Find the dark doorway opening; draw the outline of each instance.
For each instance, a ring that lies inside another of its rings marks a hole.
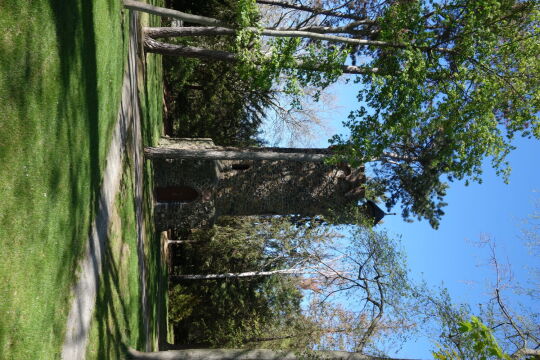
[[[155,193],[156,201],[161,202],[181,202],[186,203],[194,201],[199,197],[199,193],[191,187],[187,186],[171,186],[169,187],[159,187],[155,189]]]

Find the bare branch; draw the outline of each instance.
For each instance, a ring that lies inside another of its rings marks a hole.
[[[320,14],[335,17],[355,20],[367,25],[373,25],[377,23],[374,20],[368,19],[364,17],[336,12],[335,11],[318,8],[288,3],[283,1],[275,0],[257,0],[257,3],[261,4],[277,6],[308,12],[316,15]]]

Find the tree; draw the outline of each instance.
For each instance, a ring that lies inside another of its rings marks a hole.
[[[357,12],[347,10],[344,14],[333,14],[341,8],[338,1],[322,3],[334,7],[328,9],[313,5],[307,10],[294,1],[290,7],[281,1],[266,1],[266,3],[309,13],[307,24],[287,23],[294,29],[258,28],[256,7],[250,2],[244,2],[234,27],[215,19],[183,15],[171,10],[161,10],[127,0],[126,7],[183,18],[187,21],[219,29],[181,29],[172,31],[236,33],[236,47],[233,52],[162,43],[146,36],[147,51],[239,63],[248,76],[258,77],[258,82],[269,89],[279,73],[285,73],[291,81],[289,85],[291,93],[309,84],[323,87],[334,81],[343,73],[359,74],[355,81],[364,84],[358,96],[361,103],[359,109],[352,112],[346,124],[351,130],[350,136],[335,136],[332,141],[340,146],[339,159],[355,164],[373,161],[374,178],[368,183],[389,207],[400,204],[406,220],[413,216],[428,219],[433,227],[437,227],[443,211],[447,182],[457,179],[481,181],[481,165],[484,158],[491,157],[493,167],[507,179],[509,168],[504,158],[512,149],[511,140],[516,135],[540,137],[540,123],[538,117],[540,106],[540,86],[536,75],[540,70],[538,32],[539,26],[539,6],[535,1],[495,0],[486,1],[452,0],[432,4],[426,1],[412,1],[372,2]],[[365,62],[362,66],[348,65],[345,61],[347,55]],[[280,37],[263,45],[255,45],[261,36]],[[356,3],[343,1],[341,9]],[[321,17],[332,18],[324,30],[325,21]],[[315,21],[314,29],[309,21]]]
[[[515,359],[519,359],[540,356],[540,314],[537,309],[520,306],[518,311],[515,303],[512,305],[508,299],[508,292],[512,292],[516,295],[523,294],[535,301],[535,294],[536,288],[529,291],[525,288],[521,288],[515,282],[513,278],[511,268],[509,264],[502,264],[499,260],[496,251],[496,244],[491,238],[483,239],[483,245],[488,247],[490,253],[489,264],[493,270],[495,279],[492,283],[491,288],[491,296],[488,302],[481,309],[480,315],[484,320],[486,324],[500,340],[502,347]]]
[[[490,237],[484,236],[479,242],[480,246],[486,248],[489,252],[488,266],[493,270],[493,279],[489,287],[489,298],[483,303],[479,304],[476,317],[470,305],[454,305],[448,293],[444,290],[437,296],[424,296],[425,302],[424,308],[428,309],[427,318],[437,319],[440,336],[438,340],[439,348],[435,353],[437,359],[446,360],[456,360],[471,359],[475,360],[496,359],[525,359],[530,360],[540,358],[540,315],[534,305],[538,298],[538,291],[533,281],[531,288],[520,284],[513,274],[511,265],[500,261],[497,252],[496,242]],[[525,230],[525,240],[537,239],[538,229],[533,221]],[[537,272],[538,268],[532,268],[531,273]],[[529,218],[535,220],[536,212]],[[432,334],[438,330],[431,329]],[[430,292],[424,291],[425,295]]]
[[[216,238],[207,243],[181,243],[184,255],[170,278],[176,283],[189,288],[206,287],[212,284],[265,284],[280,288],[285,284],[296,284],[296,289],[304,289],[303,296],[310,305],[299,314],[288,315],[283,310],[277,318],[287,317],[290,321],[285,324],[261,324],[256,332],[247,331],[235,346],[259,344],[281,347],[286,344],[300,350],[305,348],[332,349],[339,348],[362,353],[379,352],[378,345],[388,342],[388,333],[398,338],[414,328],[408,317],[414,312],[412,294],[403,259],[396,242],[386,234],[362,227],[354,228],[349,235],[351,242],[342,240],[342,236],[330,230],[327,225],[309,221],[302,223],[293,223],[283,218],[264,218],[255,225],[248,225],[233,233],[226,229],[215,233]],[[341,305],[334,299],[349,298],[347,306]],[[187,322],[191,331],[198,326],[199,319],[195,318],[195,324]],[[214,313],[216,309],[209,308],[201,313]],[[229,252],[240,261],[232,261]],[[248,307],[248,302],[242,302],[242,308]],[[211,317],[204,321],[210,327]],[[211,290],[212,297],[217,290]],[[237,294],[233,299],[242,298]],[[198,289],[193,294],[201,293]]]
[[[144,150],[145,156],[150,159],[192,159],[215,160],[240,160],[255,161],[259,160],[276,161],[284,160],[289,161],[312,162],[321,162],[326,159],[330,158],[332,153],[331,149],[322,149],[308,148],[304,149],[294,148],[264,148],[258,147],[246,148],[213,146],[204,148],[189,148],[160,146],[158,147],[146,147]]]
[[[309,354],[304,355],[286,351],[275,351],[264,349],[249,350],[229,349],[195,349],[155,352],[140,352],[131,348],[127,350],[130,358],[136,360],[200,360],[204,359],[209,360],[297,360],[309,358]],[[338,360],[409,360],[403,359],[379,357],[341,351],[316,351],[311,354],[313,358],[317,359]]]
[[[295,275],[312,274],[313,270],[299,268],[291,268],[289,269],[283,269],[267,271],[254,271],[238,273],[205,274],[186,274],[174,275],[174,278],[181,280],[212,280],[216,279],[245,278],[264,276],[287,275]]]
[[[414,323],[410,320],[415,312],[414,288],[409,278],[405,260],[397,240],[383,231],[376,231],[368,226],[357,226],[352,228],[342,242],[336,241],[327,245],[330,256],[326,258],[320,257],[316,259],[331,276],[327,275],[318,292],[314,293],[313,301],[316,307],[343,297],[347,299],[348,309],[353,314],[351,322],[355,324],[353,332],[342,334],[347,337],[341,344],[342,348],[361,353],[383,353],[379,347],[402,340],[414,329]],[[341,256],[339,263],[327,261],[336,255]]]
[[[301,293],[296,278],[290,276],[216,277],[202,281],[182,278],[181,274],[222,274],[227,272],[268,271],[291,267],[305,259],[305,252],[302,248],[327,239],[330,235],[327,228],[311,227],[307,224],[295,226],[285,218],[257,218],[223,217],[213,229],[194,233],[191,239],[197,241],[177,245],[173,250],[173,270],[170,275],[171,291],[170,304],[173,311],[172,319],[175,324],[176,345],[227,347],[242,347],[256,339],[271,337],[310,322],[300,312]],[[275,339],[274,344],[281,343],[280,339]],[[303,342],[298,342],[298,346],[302,347]]]

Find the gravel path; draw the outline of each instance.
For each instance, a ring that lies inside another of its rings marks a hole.
[[[128,60],[124,75],[121,104],[111,143],[108,152],[97,213],[93,223],[83,259],[79,263],[78,281],[73,288],[73,296],[66,326],[66,333],[62,350],[62,359],[67,360],[84,359],[91,323],[106,244],[110,218],[120,186],[124,149],[131,151],[134,160],[137,227],[140,287],[142,291],[142,301],[143,319],[146,337],[146,351],[150,350],[147,297],[146,286],[146,267],[144,261],[144,226],[142,208],[142,169],[143,163],[139,108],[137,90],[137,49],[139,44],[136,13],[130,12],[130,30]]]

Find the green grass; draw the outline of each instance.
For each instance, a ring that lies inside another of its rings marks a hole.
[[[126,49],[127,24],[119,1],[91,0],[66,2],[58,0],[5,0],[0,3],[0,157],[0,315],[0,351],[2,359],[54,359],[59,357],[69,302],[70,287],[73,282],[77,263],[88,237],[89,225],[94,214],[108,146],[118,110]]]
[[[87,359],[118,359],[123,357],[127,345],[144,351],[144,329],[141,311],[141,297],[139,281],[133,175],[133,161],[126,152],[121,190],[116,200],[116,213],[111,227],[103,267],[87,352]],[[154,230],[152,213],[153,209],[152,197],[153,179],[151,164],[147,162],[144,169],[143,190],[143,207],[145,231],[145,259],[148,273],[146,279],[150,333],[152,348],[157,350],[159,319],[166,319],[166,269],[162,262],[159,237]],[[156,145],[161,132],[162,126],[162,83],[161,56],[147,55],[146,59],[141,59],[144,64],[144,73],[140,74],[139,89],[143,141],[145,145]],[[141,21],[148,22],[147,17],[143,15]],[[152,23],[156,25],[157,19],[152,18]]]
[[[148,308],[151,348],[158,349],[158,340],[159,326],[166,326],[167,314],[167,284],[168,274],[161,252],[160,234],[155,232],[153,216],[153,169],[150,161],[146,161],[143,171],[143,210],[145,229],[145,258],[147,269],[147,276],[146,280],[148,303]],[[142,138],[144,146],[156,146],[162,133],[163,125],[162,119],[163,89],[162,56],[153,54],[147,54],[142,61],[144,65],[144,73],[138,77],[143,81],[139,81],[139,94],[141,113],[141,124]],[[140,14],[140,20],[143,26],[159,26],[162,21],[158,18],[153,16],[149,18],[146,14]],[[151,0],[154,5],[163,6],[163,0]],[[162,334],[167,332],[162,328]],[[141,346],[138,350],[144,350]]]
[[[128,158],[125,162],[121,187],[115,206],[116,211],[111,216],[112,223],[110,229],[103,262],[103,271],[100,281],[87,353],[87,359],[118,359],[123,353],[120,344],[127,344],[131,346],[140,348],[144,342],[145,337],[141,314],[140,286],[138,276],[137,233],[133,184],[133,166]]]

